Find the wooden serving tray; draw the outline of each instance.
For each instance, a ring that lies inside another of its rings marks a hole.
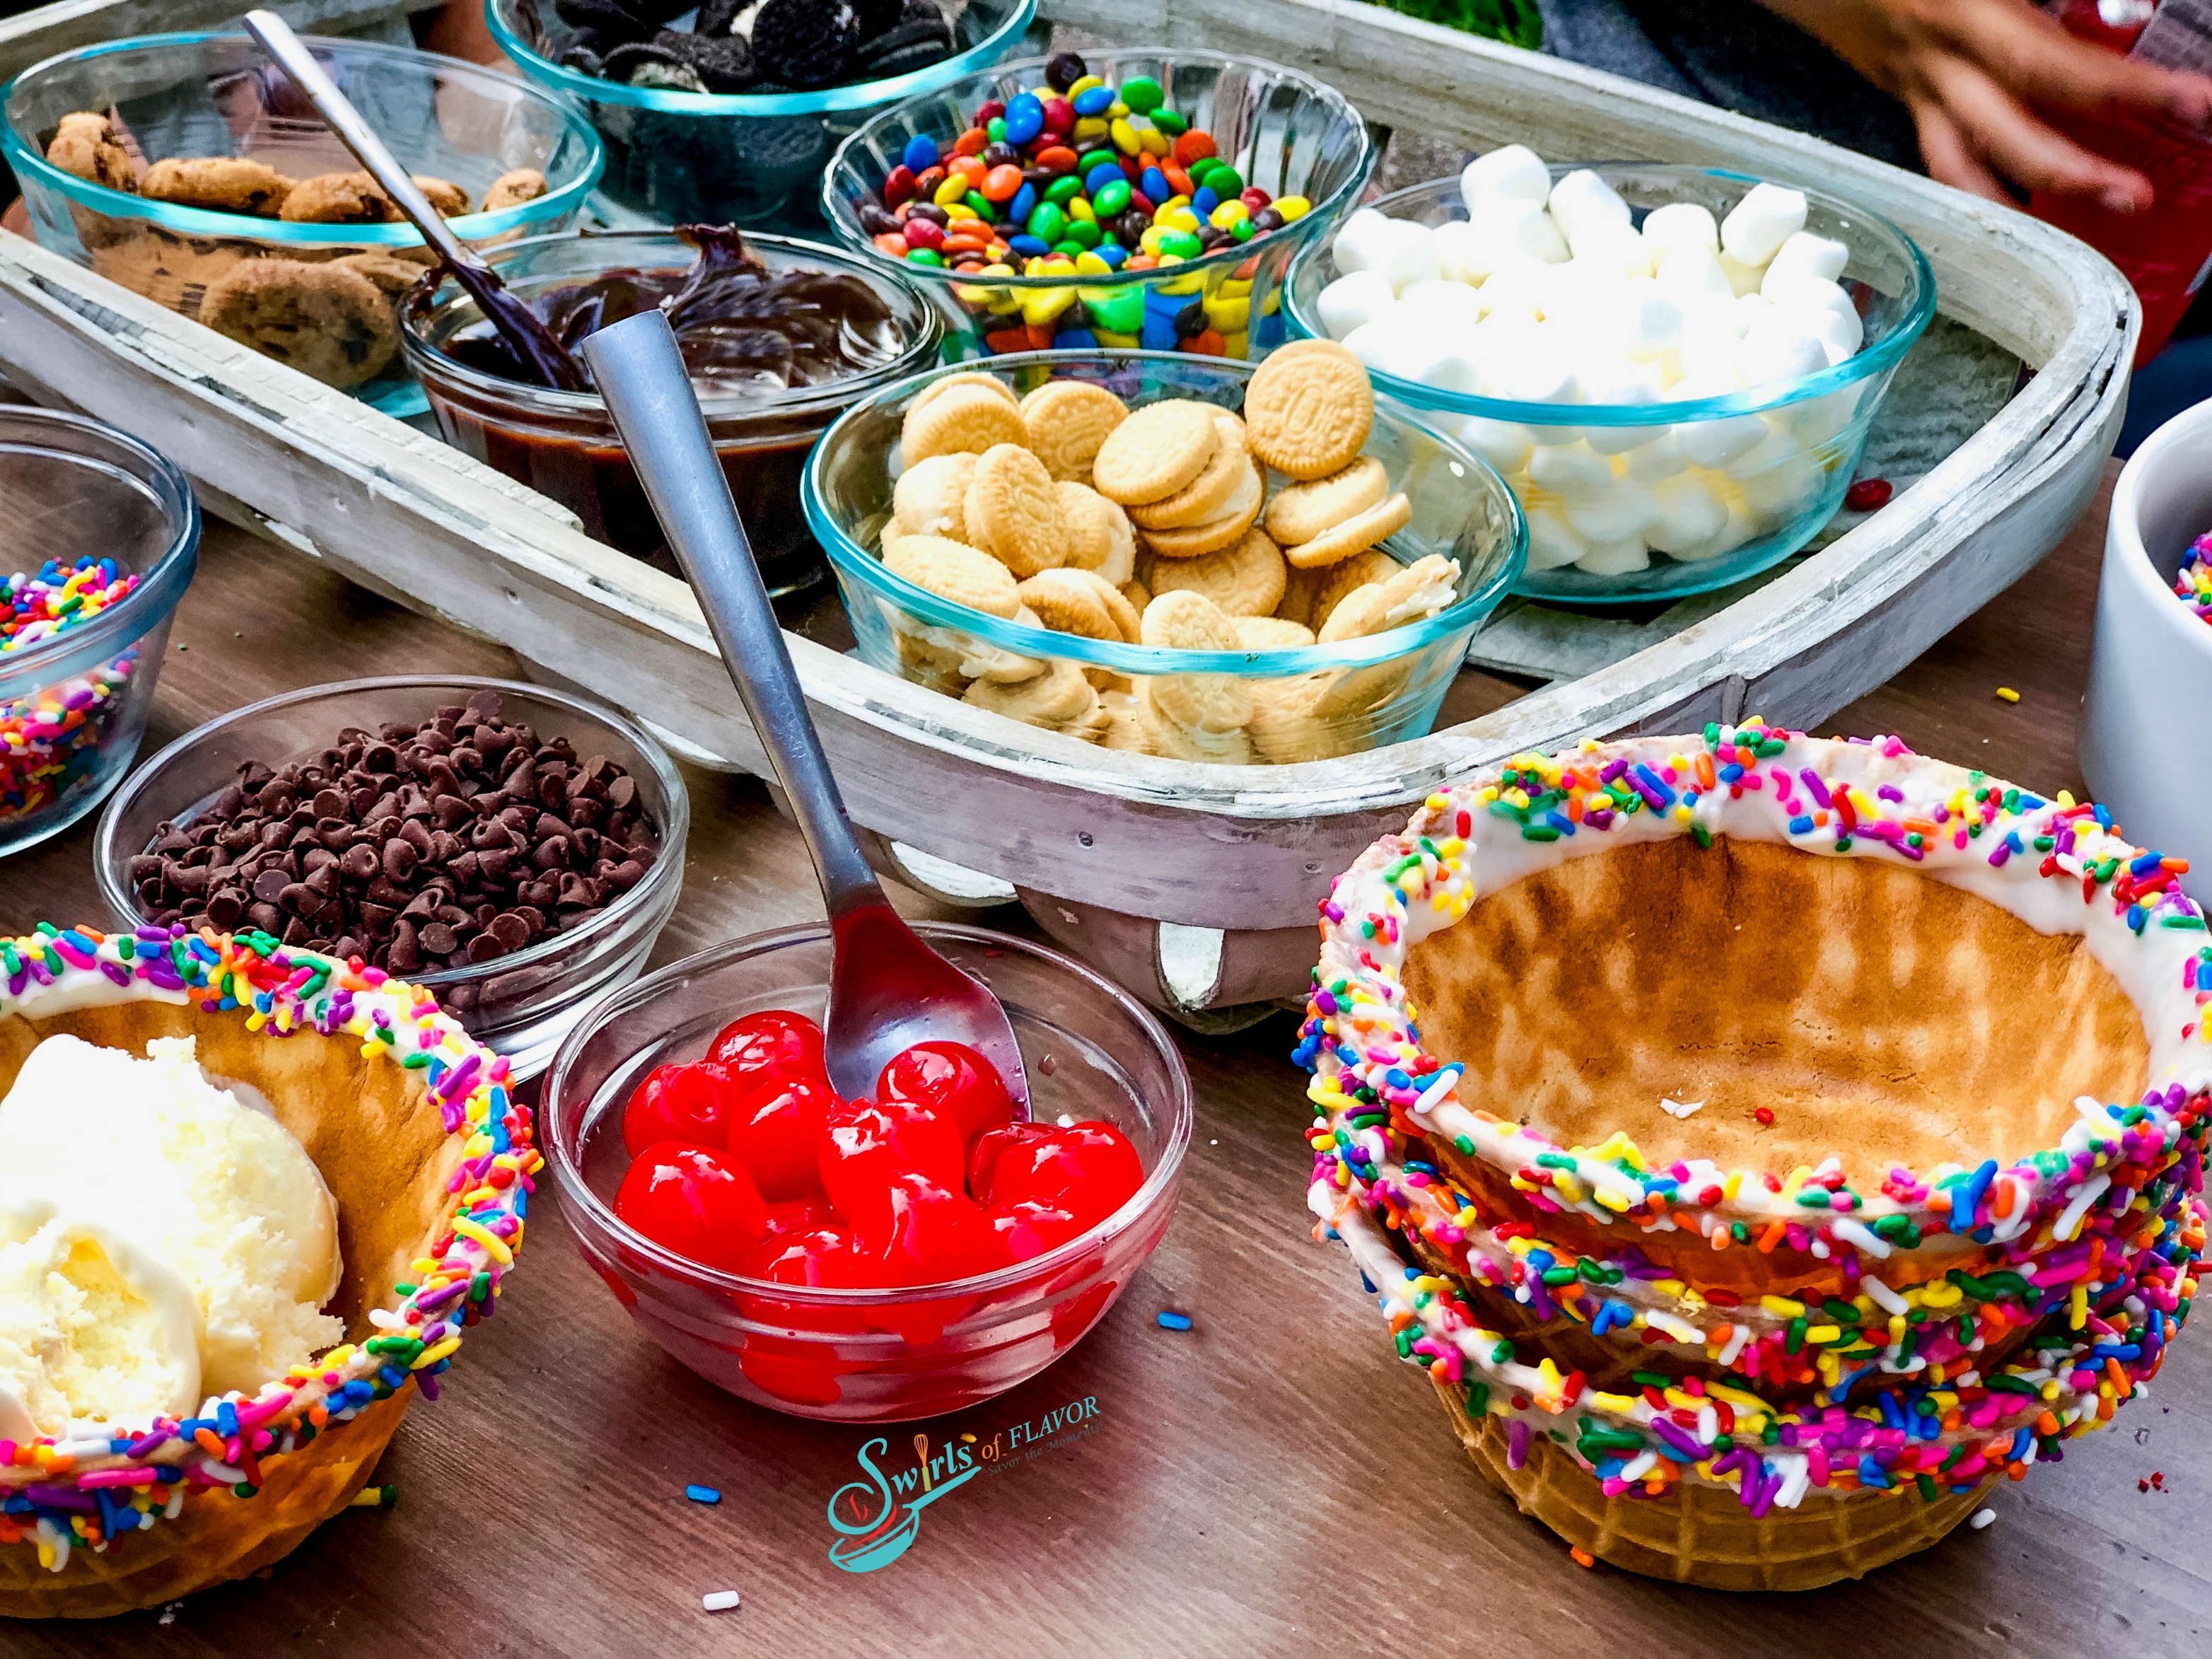
[[[2033,371],[1994,415],[1892,501],[1780,575],[1579,677],[1561,679],[1419,740],[1333,762],[1276,768],[1212,767],[1106,750],[990,716],[793,635],[789,643],[854,813],[888,866],[931,890],[980,902],[1015,895],[1060,941],[1153,1003],[1200,1024],[1235,1023],[1244,1007],[1299,994],[1311,961],[1313,908],[1334,874],[1432,788],[1515,750],[1632,731],[1679,731],[1751,714],[1808,726],[1886,679],[2048,552],[2087,504],[2118,434],[2140,315],[2131,291],[2101,256],[2036,221],[1832,146],[1613,77],[1342,0],[1045,0],[1043,16],[1120,40],[1198,45],[1301,64],[1338,86],[1372,122],[1470,149],[1522,140],[1552,159],[1632,157],[1719,165],[1854,194],[1917,238],[1936,268],[1941,315]],[[702,749],[765,776],[768,769],[685,585],[586,538],[566,511],[451,449],[11,235],[0,234],[0,372],[23,393],[112,421],[166,452],[192,477],[208,507],[410,606],[496,640]],[[66,0],[0,30],[0,59],[16,66],[84,40],[106,12],[116,33],[207,22],[212,9],[194,0]],[[319,0],[325,15],[349,21],[392,10]]]

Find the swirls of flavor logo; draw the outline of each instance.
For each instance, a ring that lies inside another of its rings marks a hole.
[[[890,1443],[885,1436],[869,1439],[855,1455],[864,1479],[848,1482],[834,1492],[825,1510],[830,1525],[841,1535],[828,1548],[829,1559],[842,1570],[856,1573],[877,1571],[897,1559],[911,1547],[918,1532],[922,1510],[994,1464],[1000,1468],[1036,1456],[1045,1445],[1060,1446],[1086,1432],[1099,1413],[1096,1397],[1087,1397],[1042,1414],[1039,1419],[997,1430],[987,1443],[969,1432],[933,1451],[926,1432],[913,1435],[914,1463],[886,1470]]]

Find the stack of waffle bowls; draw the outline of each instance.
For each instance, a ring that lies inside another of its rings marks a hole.
[[[159,1419],[25,1443],[0,1440],[0,1617],[99,1617],[156,1605],[270,1567],[356,1498],[416,1395],[434,1400],[465,1331],[489,1316],[522,1237],[531,1174],[539,1166],[528,1112],[508,1097],[505,1060],[477,1044],[421,988],[258,935],[186,934],[181,927],[116,934],[42,925],[33,935],[0,942],[0,1093],[40,1040],[60,1033],[140,1055],[151,1038],[190,1036],[209,1074],[255,1088],[320,1170],[336,1204],[343,1281],[327,1310],[345,1321],[346,1341],[248,1395],[208,1399],[191,1419]],[[87,1146],[128,1180],[131,1148]]]
[[[1708,1588],[1791,1590],[1855,1577],[1941,1540],[2002,1479],[2018,1480],[2142,1393],[2187,1315],[2204,1238],[2212,935],[2179,882],[2186,863],[2127,844],[2106,812],[1911,754],[1898,739],[1820,740],[1756,723],[1520,757],[1428,800],[1334,884],[1298,1059],[1311,1070],[1316,1231],[1346,1243],[1406,1361],[1426,1369],[1476,1467],[1584,1559]]]

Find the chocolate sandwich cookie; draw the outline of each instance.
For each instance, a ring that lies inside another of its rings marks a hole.
[[[588,30],[594,38],[591,49],[602,57],[615,46],[650,38],[655,29],[635,9],[617,0],[554,0],[556,14],[580,35]]]
[[[811,90],[835,84],[851,75],[860,36],[856,17],[848,0],[764,0],[755,17],[751,41],[756,63],[764,76],[796,89]]]
[[[678,53],[664,45],[662,36],[650,40],[626,43],[610,51],[605,58],[605,75],[609,79],[637,87],[703,93],[708,90],[703,78]]]
[[[709,93],[732,94],[748,89],[759,77],[751,47],[746,38],[731,35],[714,36],[665,30],[654,38],[654,44],[695,73]]]

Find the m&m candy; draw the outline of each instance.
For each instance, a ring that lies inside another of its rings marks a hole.
[[[981,331],[990,350],[1127,347],[1244,356],[1253,265],[1153,283],[1111,283],[1116,274],[1162,271],[1249,243],[1306,216],[1310,202],[1252,186],[1219,151],[1213,136],[1169,106],[1167,90],[1153,77],[1136,75],[1109,87],[1073,52],[1061,52],[1047,65],[1045,84],[978,106],[967,129],[948,143],[918,136],[908,142],[876,200],[862,204],[858,216],[878,250],[908,263],[972,277],[1069,277],[1071,287],[995,290]]]

